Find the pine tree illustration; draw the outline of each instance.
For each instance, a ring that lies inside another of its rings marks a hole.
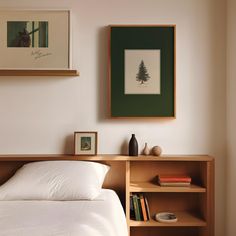
[[[143,61],[144,60],[142,60],[139,66],[139,71],[136,76],[136,80],[140,82],[140,84],[145,84],[143,83],[148,81],[150,77],[147,71],[147,69]]]

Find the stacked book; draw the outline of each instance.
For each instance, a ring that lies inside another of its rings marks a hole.
[[[136,194],[132,193],[130,197],[130,215],[131,219],[133,219],[139,221],[146,221],[150,220],[150,213],[147,198],[142,193]]]
[[[186,175],[158,175],[158,182],[160,186],[169,187],[186,187],[190,186],[191,182],[191,177]]]

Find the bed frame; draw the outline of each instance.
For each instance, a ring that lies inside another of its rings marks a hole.
[[[103,187],[115,190],[119,197],[126,213],[126,217],[129,235],[133,236],[148,235],[152,236],[157,235],[164,236],[169,236],[174,235],[178,236],[183,235],[214,236],[214,158],[204,155],[172,155],[158,157],[152,156],[145,156],[133,157],[117,155],[87,156],[63,155],[0,155],[0,184],[2,184],[7,180],[23,165],[30,162],[39,161],[69,160],[76,161],[92,161],[106,164],[111,167],[105,179]],[[173,210],[177,212],[179,219],[176,223],[168,224],[163,224],[152,219],[149,221],[136,221],[130,218],[130,194],[135,192],[139,193],[145,192],[147,196],[152,216],[158,211],[162,211],[169,208],[169,204]],[[172,173],[184,175],[191,175],[193,182],[190,188],[176,187],[162,188],[157,186],[157,182],[156,177],[157,173],[164,174]]]

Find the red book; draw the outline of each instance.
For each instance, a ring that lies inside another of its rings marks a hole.
[[[191,183],[191,178],[190,176],[180,175],[158,175],[158,179],[160,183],[167,182],[172,182],[170,183],[178,182]]]
[[[190,183],[188,182],[159,182],[160,186],[167,187],[189,187],[190,185]]]

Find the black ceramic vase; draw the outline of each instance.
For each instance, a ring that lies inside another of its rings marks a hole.
[[[138,156],[138,143],[135,137],[135,134],[132,134],[132,136],[129,142],[129,156]]]

